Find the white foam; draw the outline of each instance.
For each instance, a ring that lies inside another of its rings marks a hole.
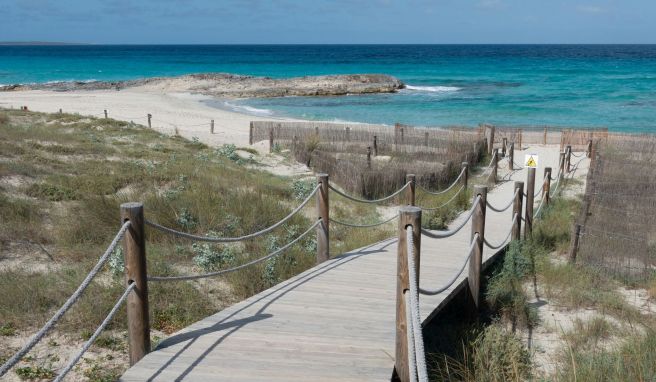
[[[226,101],[224,104],[226,107],[236,112],[249,114],[269,116],[273,114],[273,111],[266,109],[261,109],[245,105],[236,105]]]
[[[457,91],[462,89],[458,87],[448,86],[417,86],[407,85],[406,84],[405,89],[409,90],[420,91],[440,93],[445,92],[452,92]]]

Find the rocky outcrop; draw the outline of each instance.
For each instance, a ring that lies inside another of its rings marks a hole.
[[[218,73],[208,73],[206,74],[194,74],[175,77],[159,77],[126,81],[60,82],[42,84],[14,85],[0,87],[0,91],[41,90],[62,91],[85,90],[108,90],[137,89],[145,91],[170,92],[187,92],[225,98],[277,97],[292,96],[333,96],[351,94],[386,93],[394,92],[404,87],[403,83],[394,77],[381,74],[365,74],[310,76],[279,79]]]

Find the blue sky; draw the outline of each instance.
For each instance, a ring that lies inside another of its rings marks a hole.
[[[232,43],[531,43],[656,43],[656,0],[375,0],[152,0],[65,0],[57,1],[35,0],[0,0],[0,41],[56,41],[98,43],[153,43],[157,44],[180,43],[215,44]]]

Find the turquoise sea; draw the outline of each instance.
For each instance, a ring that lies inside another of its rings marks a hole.
[[[231,101],[217,100],[215,106],[259,115],[300,117],[310,119],[368,122],[392,124],[396,122],[417,125],[476,125],[483,122],[505,125],[539,125],[583,127],[607,127],[615,131],[656,132],[656,45],[263,45],[105,46],[90,45],[86,46],[0,46],[0,84],[64,81],[120,80],[156,76],[167,76],[201,72],[222,72],[277,77],[349,73],[384,73],[398,77],[409,86],[396,94],[358,95],[339,97],[296,97]]]

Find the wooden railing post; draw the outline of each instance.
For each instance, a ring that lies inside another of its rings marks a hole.
[[[576,224],[573,228],[571,242],[569,252],[569,262],[573,265],[576,261],[579,243],[580,233],[582,227],[581,224]]]
[[[488,155],[491,155],[493,150],[494,143],[495,127],[491,125],[489,127],[488,142],[487,141],[488,147]]]
[[[269,153],[271,153],[273,152],[274,140],[274,135],[273,128],[270,128],[269,133]]]
[[[571,145],[568,145],[566,149],[566,169],[568,173],[571,171],[571,158],[572,150]]]
[[[482,300],[481,277],[485,225],[487,186],[475,185],[473,199],[475,200],[480,195],[480,200],[477,206],[474,206],[475,210],[472,217],[471,232],[471,239],[472,241],[478,232],[479,239],[474,248],[474,251],[469,261],[468,284],[474,306],[476,312],[479,312]]]
[[[62,114],[63,112],[62,108],[59,109],[59,114]]]
[[[518,149],[521,150],[522,150],[522,130],[520,129],[518,133],[519,134],[518,145]]]
[[[492,184],[496,184],[498,177],[498,167],[499,155],[498,148],[495,148],[492,153],[492,169],[491,174]]]
[[[545,167],[544,172],[544,182],[543,187],[542,196],[544,199],[544,203],[546,208],[550,203],[550,188],[551,182],[552,168],[550,167]]]
[[[210,131],[211,129],[211,134],[214,134],[214,121],[212,118],[210,126],[211,127]]]
[[[587,148],[586,152],[586,156],[589,158],[591,157],[592,149],[592,140],[588,140]]]
[[[406,292],[410,288],[408,269],[407,236],[406,229],[409,225],[413,227],[414,256],[417,279],[419,283],[420,255],[421,223],[421,208],[410,206],[400,208],[397,254],[397,277],[396,300],[396,337],[395,360],[395,371],[398,378],[401,382],[410,382],[409,368],[416,366],[408,364],[408,350],[407,346],[408,324],[406,320],[405,298],[410,296]]]
[[[254,128],[252,120],[249,124],[249,145],[253,145],[253,132]]]
[[[371,169],[371,162],[372,150],[371,146],[368,146],[367,149],[367,165],[368,169]]]
[[[149,128],[152,128],[151,120],[152,118],[152,114],[148,113],[147,115],[148,125]]]
[[[461,166],[464,171],[463,174],[463,186],[464,190],[466,190],[468,186],[468,162],[462,162]]]
[[[329,178],[328,174],[317,174],[317,180],[320,187],[317,193],[317,216],[323,221],[317,228],[317,251],[316,262],[319,264],[329,259]]]
[[[527,176],[526,189],[526,195],[525,218],[524,238],[527,239],[532,236],[532,228],[534,205],[534,197],[536,168],[528,168]]]
[[[347,126],[345,130],[346,130],[346,141],[349,142],[350,142],[350,130],[351,130],[349,126]]]
[[[507,138],[504,137],[502,140],[502,157],[504,157],[505,159],[507,152]]]
[[[107,119],[108,119],[108,113],[106,109],[104,111],[104,118]],[[61,110],[60,108],[60,112],[61,114]]]
[[[544,131],[543,144],[546,145],[547,143],[547,127],[544,127]]]
[[[373,148],[374,156],[378,156],[377,136],[375,134],[373,137]]]
[[[135,284],[137,285],[128,296],[126,301],[129,352],[130,365],[134,365],[150,351],[150,335],[148,294],[145,237],[143,203],[124,203],[120,207],[122,224],[129,220],[131,224],[124,237],[124,256],[126,285]]]
[[[514,219],[515,213],[517,216],[517,218],[512,229],[512,240],[520,240],[521,236],[521,221],[523,206],[523,200],[524,182],[515,181],[514,186],[514,191],[516,192],[515,199],[513,206],[513,213],[512,218]]]
[[[514,170],[514,143],[513,141],[510,145],[509,154],[509,170],[512,171]]]
[[[407,174],[406,177],[406,183],[410,183],[408,187],[408,195],[407,199],[408,201],[408,205],[413,206],[415,206],[415,196],[416,182],[416,178],[415,174]]]
[[[559,163],[560,169],[559,174],[560,172],[559,181],[559,182],[563,181],[564,177],[565,167],[565,154],[564,152],[560,152],[559,157]]]

